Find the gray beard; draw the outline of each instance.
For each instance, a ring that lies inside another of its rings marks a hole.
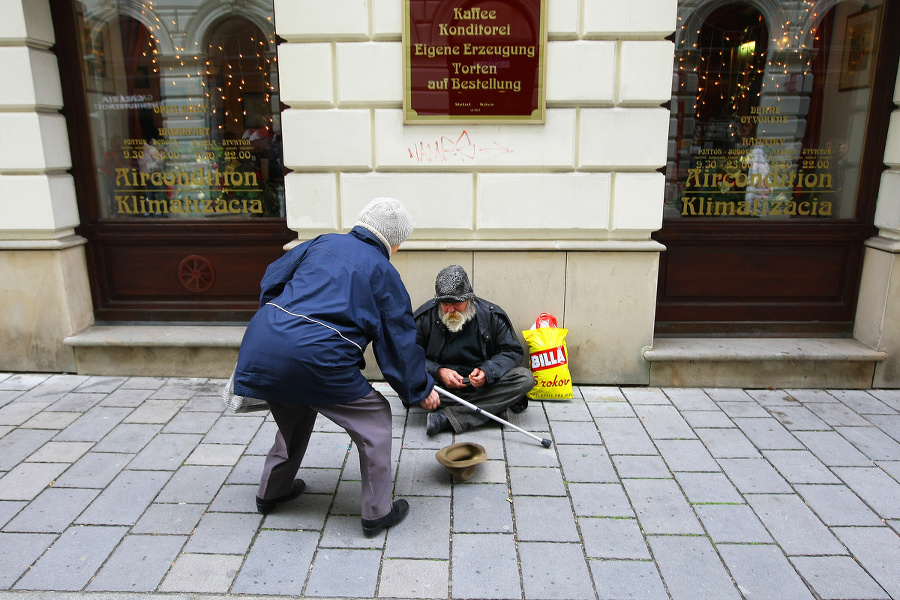
[[[441,321],[448,330],[452,333],[456,333],[460,331],[468,321],[472,320],[476,314],[476,309],[473,301],[468,301],[466,309],[462,312],[444,313],[441,314]]]

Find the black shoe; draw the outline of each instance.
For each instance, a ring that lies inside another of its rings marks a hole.
[[[265,515],[275,508],[277,504],[291,500],[299,496],[305,490],[306,484],[302,479],[296,479],[293,483],[290,492],[284,495],[274,499],[263,499],[257,496],[256,499],[256,504],[258,512]]]
[[[393,502],[391,511],[385,516],[375,519],[361,519],[364,536],[370,538],[374,537],[380,533],[385,529],[398,524],[404,520],[409,510],[409,503],[404,499],[400,499]]]
[[[451,425],[446,415],[442,412],[438,411],[439,412],[428,413],[426,420],[426,433],[429,437],[451,428]]]
[[[528,405],[528,400],[527,396],[520,400],[509,407],[509,408],[513,413],[518,414],[522,412],[527,409]]]

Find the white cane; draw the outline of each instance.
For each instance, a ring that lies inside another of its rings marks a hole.
[[[551,444],[551,439],[543,439],[538,436],[512,424],[492,414],[485,411],[471,403],[437,386],[433,386],[435,390],[447,397],[462,405],[495,421],[508,426],[515,430],[525,434],[538,441],[546,448],[550,448]]]

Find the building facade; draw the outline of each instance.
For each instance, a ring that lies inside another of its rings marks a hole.
[[[145,0],[0,0],[0,67],[8,84],[0,91],[0,123],[7,134],[0,156],[0,370],[228,376],[244,324],[254,312],[261,272],[286,246],[329,231],[348,231],[361,207],[375,196],[395,196],[408,207],[417,229],[394,259],[416,305],[431,296],[436,271],[454,262],[467,268],[477,294],[502,305],[522,330],[547,311],[566,329],[572,379],[581,384],[900,387],[900,91],[897,44],[887,38],[900,19],[896,4],[842,0],[637,0],[543,0],[541,121],[520,123],[486,120],[406,121],[404,103],[410,15],[436,22],[453,6],[504,4],[504,10],[526,12],[526,0],[471,2],[392,0]]]

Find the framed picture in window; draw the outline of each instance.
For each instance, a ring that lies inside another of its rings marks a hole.
[[[847,17],[845,29],[839,86],[839,91],[868,87],[872,85],[875,70],[876,52],[876,43],[879,20],[879,8],[877,7],[853,14]]]

